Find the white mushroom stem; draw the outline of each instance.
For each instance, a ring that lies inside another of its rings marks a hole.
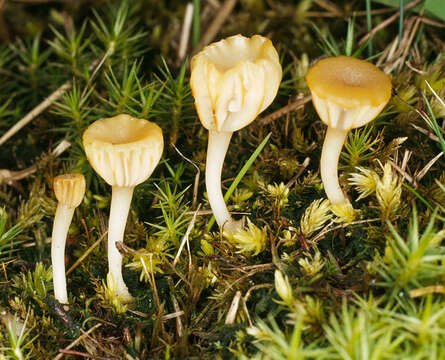
[[[59,203],[56,210],[53,226],[52,234],[51,253],[51,257],[53,273],[53,280],[55,297],[60,303],[64,304],[68,303],[65,269],[65,245],[69,227],[71,223],[75,208],[71,208],[61,203]]]
[[[328,198],[332,204],[339,204],[348,202],[340,187],[338,179],[338,167],[339,157],[347,135],[348,134],[348,130],[334,128],[332,127],[328,127],[323,146],[320,165],[321,176],[325,191]]]
[[[117,292],[116,294],[122,302],[129,302],[133,299],[124,281],[122,274],[122,256],[116,246],[116,242],[123,242],[123,238],[128,215],[133,194],[134,187],[130,187],[112,186],[112,196],[108,232],[108,259],[109,271],[117,288]]]
[[[236,226],[236,222],[233,221],[227,209],[223,196],[221,186],[221,174],[224,161],[233,132],[218,132],[214,130],[209,130],[208,146],[206,164],[206,187],[208,199],[217,223],[218,223],[219,227],[228,230],[233,230]]]

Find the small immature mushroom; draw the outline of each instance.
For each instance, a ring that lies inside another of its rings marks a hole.
[[[322,179],[326,194],[332,205],[350,205],[339,185],[337,167],[340,154],[347,135],[350,129],[362,126],[375,119],[390,99],[392,87],[390,77],[371,63],[351,57],[343,56],[321,59],[307,73],[306,80],[312,95],[312,100],[316,110],[321,119],[328,127],[323,147],[320,166]]]
[[[282,71],[277,52],[269,39],[258,35],[248,38],[240,35],[236,35],[209,45],[191,59],[191,76],[190,83],[200,121],[209,130],[208,147],[206,166],[206,186],[209,202],[218,225],[229,231],[235,230],[238,226],[231,218],[224,201],[221,189],[221,174],[224,160],[233,132],[238,130],[248,125],[264,110],[271,104],[277,93],[282,76]]]
[[[134,118],[124,113],[115,117],[98,120],[91,124],[83,134],[83,143],[88,160],[94,169],[112,188],[112,194],[108,233],[108,257],[109,271],[117,287],[117,295],[123,303],[130,302],[132,298],[122,277],[122,257],[116,246],[116,242],[122,242],[134,187],[148,179],[157,165],[162,155],[164,143],[161,128],[156,124],[143,119]]]
[[[79,174],[64,174],[55,177],[53,182],[54,190],[58,203],[54,220],[52,233],[51,256],[55,297],[60,303],[64,304],[68,303],[65,270],[65,246],[67,234],[71,223],[75,208],[79,206],[85,194],[85,179],[83,175]]]

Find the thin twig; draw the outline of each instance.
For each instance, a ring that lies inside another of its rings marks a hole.
[[[194,8],[193,3],[188,3],[185,10],[184,19],[183,21],[181,37],[178,49],[178,64],[180,64],[183,60],[186,54],[186,53],[188,46],[190,35],[190,31],[192,22],[193,14],[193,10]]]
[[[243,309],[247,317],[247,318],[249,325],[249,326],[253,326],[253,324],[248,310],[246,302],[244,301],[244,297],[241,299],[242,303]]]
[[[327,0],[314,0],[315,3],[326,10],[330,11],[331,13],[336,15],[337,16],[341,16],[343,13],[342,9],[338,7],[339,6]]]
[[[266,263],[268,264],[263,264],[256,266],[252,266],[253,269],[249,272],[245,273],[243,276],[241,276],[227,286],[224,292],[224,294],[225,294],[231,290],[235,285],[241,282],[245,279],[250,277],[260,272],[261,272],[274,268],[276,265],[273,263]],[[242,271],[242,267],[239,267],[238,270]]]
[[[36,246],[36,242],[34,240],[33,242],[25,243],[21,246],[24,248],[27,248]],[[51,242],[51,238],[47,238],[42,242],[45,244],[50,244]]]
[[[309,164],[310,162],[310,158],[308,157],[306,157],[300,168],[297,173],[285,186],[286,188],[290,188],[298,179],[305,170]]]
[[[445,28],[445,24],[443,22],[435,21],[429,18],[423,16],[419,16],[420,20],[424,23],[428,25],[434,26],[436,27]]]
[[[108,231],[105,231],[94,244],[84,252],[68,270],[66,273],[66,275],[68,275],[86,258],[100,243],[106,235]]]
[[[410,291],[409,290],[409,295],[413,298],[423,296],[428,294],[435,293],[445,294],[445,286],[441,285],[431,285],[433,286],[429,286],[422,288],[414,289]]]
[[[414,67],[409,60],[404,63],[408,66],[408,68],[417,73],[424,76],[428,74],[428,72],[420,70]]]
[[[89,78],[87,83],[81,95],[82,99],[86,93],[89,86],[92,82],[94,79],[96,75],[107,59],[110,56],[114,53],[115,47],[115,43],[111,42],[107,51],[104,55],[100,61],[97,59],[90,65],[89,70],[90,70],[94,69],[90,77]]]
[[[14,181],[20,180],[29,176],[34,173],[48,161],[48,158],[44,158],[37,163],[25,169],[17,171],[13,171],[6,169],[0,169],[0,184],[3,182],[9,184]],[[71,143],[64,139],[59,145],[57,145],[49,155],[50,158],[54,158],[59,156],[71,146]]]
[[[380,23],[375,27],[360,40],[358,44],[361,45],[366,42],[369,38],[373,36],[379,31],[383,29],[390,24],[398,19],[401,11],[397,11],[397,12],[387,19]],[[408,10],[413,7],[420,3],[420,2],[424,0],[415,0],[411,2],[404,6],[404,11]]]
[[[312,97],[310,95],[305,97],[298,99],[294,102],[285,106],[278,110],[274,112],[259,120],[258,123],[260,126],[264,126],[291,112],[297,110],[301,108],[307,103],[311,101]]]
[[[28,113],[4,134],[0,139],[0,146],[2,145],[9,139],[35,118],[49,107],[63,95],[66,91],[72,87],[72,81],[67,81],[52,93],[42,102],[34,108]],[[89,83],[99,69],[101,65],[100,62],[97,66],[98,60],[94,60],[90,65],[88,69],[90,70],[95,69],[92,76],[91,75]],[[102,60],[106,59],[107,53]]]
[[[62,96],[72,85],[71,81],[67,81],[46,98],[45,100],[38,105],[27,114],[19,121],[6,132],[0,139],[0,146],[2,145],[16,133],[20,130],[30,122],[36,117],[50,106]]]
[[[432,92],[435,97],[440,103],[445,109],[445,101],[441,99],[439,95],[436,92],[431,86],[427,80],[425,80],[425,82],[430,91]]]
[[[239,302],[241,298],[242,294],[241,291],[237,291],[233,299],[226,318],[225,323],[226,325],[230,325],[234,323],[238,310],[239,306]]]
[[[400,167],[394,162],[391,160],[389,160],[389,162],[394,169],[402,175],[402,180],[405,179],[412,184],[414,184],[414,180],[415,181],[405,170]]]
[[[432,140],[438,142],[440,142],[439,138],[430,131],[423,128],[414,124],[411,124],[411,126],[417,130],[425,135],[426,135]]]
[[[409,38],[402,56],[400,62],[400,68],[405,62],[405,60],[408,55],[410,48],[416,34],[421,22],[420,18],[417,17],[414,23],[414,26],[410,34]]]
[[[183,328],[182,321],[180,316],[176,316],[176,327],[178,339],[183,337]],[[184,312],[180,310],[178,302],[174,294],[171,294],[172,301],[175,312],[178,313],[182,312],[182,315]]]
[[[175,145],[176,144],[171,143],[171,145],[180,156],[185,160],[191,164],[196,168],[197,172],[195,176],[194,186],[193,189],[193,193],[192,208],[195,208],[197,201],[199,183],[200,175],[200,169],[198,165],[193,161],[189,159],[184,155],[182,153]]]
[[[384,14],[391,13],[395,10],[392,8],[384,8],[382,9],[375,9],[371,11],[371,16],[378,15]],[[357,17],[360,16],[367,16],[368,12],[367,10],[362,10],[358,11],[353,11],[353,15]]]
[[[417,31],[418,25],[421,21],[416,21],[415,16],[410,18],[406,19],[406,25],[404,26],[404,30],[402,39],[399,44],[398,35],[395,40],[397,45],[394,52],[390,53],[386,62],[386,64],[383,70],[385,73],[390,74],[395,68],[403,66],[406,56],[410,50],[410,46],[414,38],[415,32]],[[389,61],[395,59],[391,62]]]
[[[158,310],[160,309],[161,305],[157,289],[156,282],[154,276],[152,262],[152,253],[149,253],[150,267],[150,272],[148,269],[145,263],[145,261],[143,257],[141,257],[141,263],[147,277],[151,283],[151,285],[153,288],[153,292],[156,305]]]
[[[334,227],[326,229],[320,232],[318,235],[311,239],[311,242],[316,242],[322,238],[328,233],[337,230],[353,225],[367,223],[379,221],[382,219],[378,218],[372,218],[374,219],[361,220],[348,223],[344,223]]]
[[[199,204],[197,209],[194,213],[193,217],[190,223],[189,224],[185,234],[184,235],[179,248],[176,256],[173,262],[173,266],[176,266],[177,262],[179,259],[181,253],[186,242],[188,243],[189,236],[192,230],[195,223],[198,212],[201,206],[201,204]],[[191,264],[191,258],[189,254],[189,264]]]
[[[377,61],[376,64],[377,67],[381,67],[381,65],[385,62],[385,58],[387,61],[391,58],[395,52],[397,48],[398,43],[398,39],[399,38],[395,37],[392,42],[390,42],[382,52]]]
[[[101,323],[97,324],[91,328],[86,332],[85,332],[70,344],[63,350],[69,350],[75,346],[85,338],[89,336],[90,332],[91,333],[102,325]],[[65,354],[59,351],[60,353],[52,360],[57,360],[62,359],[62,358],[64,355]]]
[[[268,283],[263,283],[265,284],[259,284],[255,285],[250,288],[249,289],[246,293],[243,299],[246,304],[249,298],[251,293],[255,290],[261,289],[264,288],[268,288],[273,287],[273,285]]]
[[[184,315],[184,311],[180,310],[179,311],[175,311],[174,313],[167,314],[162,316],[162,320],[165,321],[175,318],[177,318]]]
[[[91,358],[92,356],[90,354],[73,350],[71,350],[59,349],[59,353],[61,354],[74,355],[83,357],[87,358]]]
[[[197,211],[197,216],[203,216],[212,215],[213,213],[214,212],[210,209],[208,210],[202,210],[198,212]],[[247,216],[251,215],[251,212],[240,212],[230,211],[230,214],[233,215],[247,215]],[[186,214],[189,215],[195,213],[195,211],[188,211],[184,213]]]
[[[200,51],[203,47],[207,45],[214,40],[220,29],[228,17],[231,13],[236,4],[237,0],[225,0],[224,4],[220,8],[218,13],[197,45],[193,52],[195,54]]]
[[[441,152],[437,155],[427,163],[427,164],[419,173],[414,176],[416,182],[419,182],[426,174],[429,170],[434,164],[434,163],[445,153]]]
[[[184,315],[184,311],[180,310],[172,313],[168,314],[162,316],[162,321],[164,321],[164,322],[171,319],[179,317]],[[127,311],[131,313],[139,316],[143,318],[150,318],[154,319],[155,317],[155,315],[150,315],[136,310],[128,309]]]
[[[406,150],[405,151],[404,156],[402,162],[401,168],[404,172],[406,170],[408,163],[408,162],[412,155],[412,151]]]

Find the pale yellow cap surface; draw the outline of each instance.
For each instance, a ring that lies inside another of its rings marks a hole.
[[[324,100],[335,103],[345,108],[349,108],[361,106],[367,106],[378,107],[383,106],[390,100],[392,85],[389,76],[374,65],[366,61],[346,56],[337,56],[323,59],[317,62],[307,73],[306,80],[309,88],[313,94]]]
[[[163,140],[162,129],[157,125],[144,119],[135,118],[125,114],[121,114],[111,118],[100,119],[91,124],[83,134],[83,143],[88,160],[97,173],[111,186],[120,186],[131,187],[140,184],[150,176],[161,158],[164,144]]]
[[[85,189],[86,185],[84,176],[81,174],[76,174],[63,174],[58,176],[54,178],[53,183],[54,191],[58,202],[70,208],[74,208],[80,205],[83,199],[85,193]]]
[[[282,71],[278,54],[270,40],[259,35],[255,35],[250,38],[239,35],[235,35],[209,45],[191,59],[191,75],[190,84],[195,101],[195,105],[201,122],[205,128],[211,130],[233,132],[246,126],[256,118],[258,114],[268,107],[276,96],[282,76]]]

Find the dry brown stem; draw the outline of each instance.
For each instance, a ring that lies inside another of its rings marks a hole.
[[[293,111],[295,111],[301,108],[307,103],[311,101],[312,97],[310,95],[305,97],[298,99],[290,104],[289,104],[274,112],[261,119],[258,121],[259,125],[263,126],[268,124]]]
[[[204,47],[214,40],[219,31],[221,27],[225,22],[231,13],[236,4],[237,0],[226,0],[219,10],[218,14],[214,19],[192,53],[195,54],[201,50]]]
[[[361,39],[360,40],[358,44],[361,45],[378,32],[399,18],[400,14],[400,11],[398,11],[390,17],[379,24],[375,27]],[[405,11],[410,9],[420,3],[423,0],[415,0],[405,5],[404,10]]]

